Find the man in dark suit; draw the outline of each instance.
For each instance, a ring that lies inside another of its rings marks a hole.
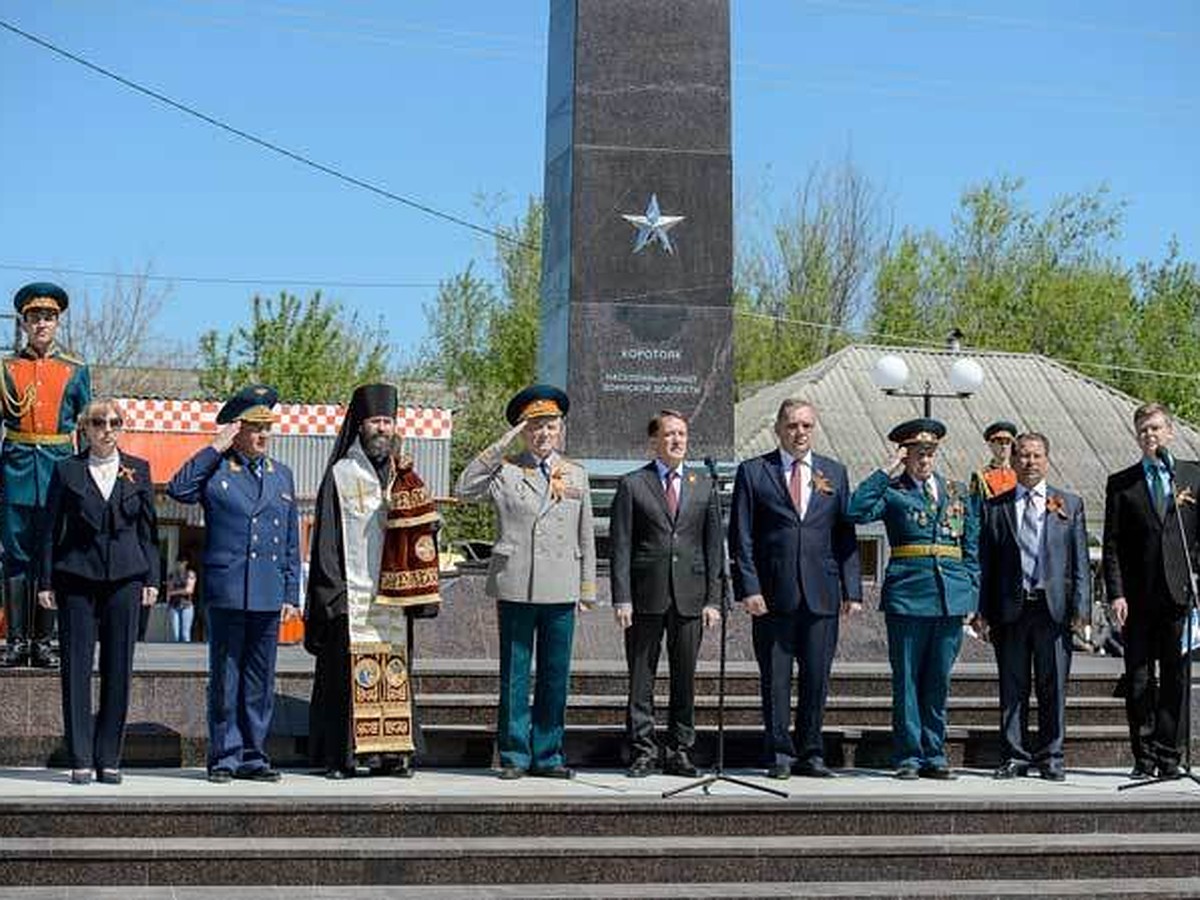
[[[798,774],[820,778],[832,775],[823,759],[822,718],[838,633],[839,613],[861,608],[861,576],[855,531],[846,514],[850,494],[845,466],[830,458],[813,454],[811,447],[817,419],[814,407],[804,400],[788,399],[780,405],[775,426],[779,449],[740,464],[735,481],[729,539],[735,596],[753,618],[753,642],[760,671],[768,776],[786,780],[795,765]],[[795,743],[789,733],[791,678],[797,660],[800,667]]]
[[[292,471],[266,454],[277,398],[275,389],[255,384],[235,394],[217,414],[217,424],[223,427],[211,445],[202,449],[184,464],[167,486],[167,493],[181,503],[200,503],[205,513],[204,591],[209,618],[208,779],[215,783],[227,783],[235,778],[267,782],[280,781],[280,773],[271,767],[265,746],[273,710],[279,621],[297,614],[300,573],[297,506]]]
[[[1117,624],[1123,629],[1127,686],[1126,710],[1134,759],[1133,778],[1174,777],[1179,774],[1181,720],[1184,715],[1185,666],[1180,644],[1188,610],[1188,577],[1184,539],[1193,564],[1200,553],[1200,519],[1197,515],[1197,501],[1200,496],[1200,467],[1194,462],[1174,461],[1168,449],[1174,435],[1172,417],[1162,404],[1148,403],[1135,410],[1134,425],[1142,457],[1138,463],[1110,476],[1106,488],[1103,564],[1106,591]],[[1157,666],[1157,691],[1149,686]]]
[[[1025,774],[1032,764],[1046,780],[1064,780],[1063,751],[1066,689],[1072,649],[1071,630],[1090,615],[1090,576],[1084,508],[1080,497],[1047,485],[1050,441],[1038,432],[1019,435],[1015,447],[1016,489],[989,498],[984,504],[980,546],[981,583],[980,612],[993,643],[999,668],[1001,719],[1001,763],[994,777],[1009,778]],[[1038,746],[1030,749],[1026,743],[1031,661],[1038,704]]]
[[[711,627],[720,620],[721,522],[717,499],[709,479],[685,468],[689,426],[682,413],[666,410],[653,417],[647,429],[656,456],[652,462],[620,479],[610,513],[611,581],[615,618],[623,629],[630,677],[627,723],[631,778],[648,775],[658,767],[659,749],[655,741],[653,691],[662,640],[666,633],[670,676],[670,701],[665,764],[665,772],[692,778],[699,773],[689,757],[694,743],[694,676],[703,627]]]

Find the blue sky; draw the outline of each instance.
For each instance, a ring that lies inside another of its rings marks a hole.
[[[1200,5],[1191,0],[985,3],[978,0],[732,0],[735,198],[742,209],[785,202],[812,165],[851,157],[894,204],[896,224],[944,231],[963,187],[1004,173],[1025,177],[1034,204],[1104,183],[1128,205],[1123,239],[1115,249],[1127,262],[1160,258],[1173,234],[1189,259],[1200,257],[1200,172],[1194,152],[1200,144]],[[320,281],[326,294],[371,317],[383,314],[400,356],[416,349],[434,283],[491,254],[487,239],[303,168],[171,110],[0,29],[0,292],[8,295],[27,279],[54,277],[76,295],[100,296],[110,278],[34,271],[33,266],[108,272],[142,269],[178,277],[263,279],[259,286],[174,282],[157,330],[188,345],[202,330],[238,325],[255,290],[309,292]],[[0,0],[0,18],[127,77],[249,131],[369,182],[464,218],[486,221],[481,194],[501,220],[513,219],[542,184],[547,3],[539,1],[251,0]],[[385,282],[419,287],[335,287],[334,282]]]

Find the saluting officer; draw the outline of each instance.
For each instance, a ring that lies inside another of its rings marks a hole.
[[[253,384],[231,397],[217,414],[217,424],[223,426],[210,446],[199,450],[176,474],[167,487],[168,494],[182,503],[200,503],[205,512],[204,593],[207,605],[210,667],[208,698],[208,780],[227,784],[232,778],[278,782],[281,774],[270,766],[265,745],[272,714],[279,621],[297,615],[300,575],[298,515],[291,469],[266,454],[277,398],[274,388]]]
[[[566,393],[549,385],[534,385],[519,392],[509,403],[505,414],[512,428],[498,441],[484,450],[462,470],[455,490],[460,499],[489,499],[496,506],[499,534],[492,550],[486,592],[497,601],[500,657],[500,689],[497,737],[502,779],[515,779],[527,774],[551,778],[572,778],[574,773],[566,766],[562,748],[576,606],[589,607],[595,602],[595,550],[588,476],[582,465],[561,455],[562,421],[570,406]],[[536,646],[537,664],[533,708],[529,707],[529,677]],[[520,434],[525,448],[520,452],[506,457],[504,450]]]
[[[892,672],[893,742],[897,778],[954,779],[945,754],[946,712],[951,668],[960,650],[964,618],[977,610],[979,591],[979,513],[966,485],[945,478],[934,472],[935,455],[947,429],[940,421],[924,417],[900,424],[888,436],[899,448],[888,466],[873,473],[857,487],[849,503],[849,517],[859,524],[883,520],[891,549],[882,592]]]
[[[8,644],[0,660],[0,668],[29,664],[42,667],[58,666],[58,658],[51,645],[54,613],[34,604],[34,583],[39,573],[33,570],[43,545],[49,484],[56,463],[73,455],[76,422],[91,399],[90,373],[85,363],[61,349],[55,341],[61,314],[68,308],[68,296],[64,289],[53,283],[32,283],[19,288],[13,302],[27,340],[18,354],[3,360],[2,400],[5,431],[0,464],[4,510],[0,530],[6,555],[8,611]]]

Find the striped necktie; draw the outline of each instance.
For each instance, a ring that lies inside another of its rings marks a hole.
[[[1037,587],[1041,529],[1035,493],[1029,492],[1026,496],[1026,503],[1019,530],[1018,538],[1021,554],[1021,564],[1024,588],[1030,592]]]

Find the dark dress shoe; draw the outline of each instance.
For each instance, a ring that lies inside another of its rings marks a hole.
[[[101,768],[97,773],[97,781],[104,784],[119,785],[122,783],[123,779],[122,773],[117,769]]]
[[[801,762],[796,765],[793,770],[795,774],[802,777],[817,778],[831,778],[836,775],[825,763],[820,757],[816,757]]]
[[[1000,765],[993,773],[994,779],[1010,779],[1025,776],[1028,771],[1028,764],[1017,760],[1008,760]]]
[[[536,777],[568,780],[575,778],[575,772],[567,766],[559,764],[554,766],[529,770],[529,775]]]
[[[1065,771],[1061,766],[1049,765],[1039,767],[1040,777],[1046,781],[1061,782],[1065,781]]]
[[[409,757],[403,757],[399,762],[391,774],[395,777],[407,779],[414,777],[414,768]]]
[[[516,780],[525,776],[526,770],[520,767],[514,766],[504,766],[499,769],[498,777],[502,780]]]
[[[626,772],[627,776],[633,778],[640,778],[649,776],[653,774],[657,771],[657,766],[654,760],[649,757],[641,757],[633,761],[628,768]]]
[[[919,777],[927,779],[948,781],[957,779],[957,775],[948,767],[931,765],[922,767],[918,773]]]
[[[920,778],[918,768],[914,765],[901,765],[894,774],[894,777],[900,780],[915,780]]]
[[[0,656],[0,668],[14,668],[29,665],[30,653],[28,642],[17,639],[7,646]]]
[[[240,769],[234,773],[234,778],[241,780],[268,783],[276,783],[281,781],[283,775],[279,771],[269,767],[260,767],[262,768],[244,769]]]
[[[323,773],[324,777],[329,780],[343,780],[354,776],[353,770],[348,770],[337,767],[329,767]]]
[[[1135,780],[1145,780],[1153,778],[1155,773],[1154,766],[1151,764],[1143,762],[1136,762],[1131,771],[1129,772],[1128,777]]]
[[[231,782],[234,776],[232,770],[225,768],[216,768],[209,770],[207,776],[207,780],[212,783],[219,784],[227,784]]]
[[[89,769],[75,769],[70,772],[69,778],[70,784],[83,785],[90,784],[93,779],[93,772]]]
[[[1174,762],[1159,763],[1157,771],[1160,778],[1179,778],[1181,775],[1181,770],[1179,764]]]
[[[791,765],[784,763],[778,763],[766,768],[766,777],[777,780],[788,780],[791,775]]]
[[[690,778],[695,778],[700,775],[700,771],[691,761],[686,755],[680,754],[667,758],[664,768],[664,772],[669,775]]]
[[[49,642],[38,641],[34,643],[30,651],[30,665],[37,668],[58,668],[60,664],[60,657]]]

